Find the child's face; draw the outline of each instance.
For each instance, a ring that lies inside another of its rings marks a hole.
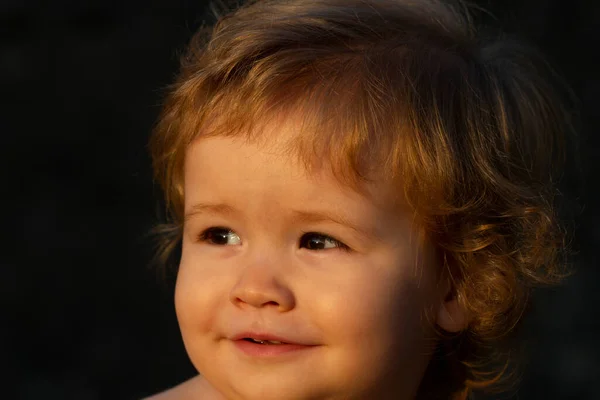
[[[185,168],[185,220],[182,256],[176,287],[176,311],[186,349],[194,365],[210,384],[228,399],[322,399],[412,398],[435,345],[421,319],[421,311],[428,305],[439,306],[433,250],[427,243],[422,243],[409,215],[399,215],[386,201],[386,186],[379,184],[370,185],[371,199],[343,186],[324,170],[320,174],[309,176],[295,160],[278,151],[228,138],[216,137],[197,141],[188,150]],[[253,336],[265,339],[265,335],[296,344],[254,344],[242,338]]]

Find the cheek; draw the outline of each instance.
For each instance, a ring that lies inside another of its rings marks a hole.
[[[184,337],[200,333],[206,333],[210,328],[215,315],[216,309],[214,302],[217,299],[218,287],[215,283],[218,281],[218,277],[213,276],[204,269],[199,268],[199,262],[186,256],[185,251],[183,252],[179,268],[177,278],[175,289],[175,305],[176,313],[181,332]]]
[[[206,268],[200,268],[201,262],[195,257],[191,257],[184,250],[178,272],[175,290],[175,307],[179,328],[186,351],[192,363],[198,371],[205,371],[208,367],[207,355],[213,354],[214,344],[218,334],[214,330],[218,312],[218,301],[222,296],[223,291],[219,286],[219,281],[222,281],[216,273]]]
[[[353,339],[360,336],[378,337],[382,340],[394,340],[398,337],[414,337],[416,332],[423,333],[420,329],[422,313],[431,291],[431,278],[424,264],[417,261],[419,257],[404,249],[399,249],[394,252],[383,252],[361,262],[357,265],[347,266],[340,273],[332,286],[338,289],[328,298],[331,305],[330,315],[335,316],[344,327],[339,333]]]
[[[335,301],[336,315],[340,316],[338,320],[343,327],[339,332],[351,341],[368,337],[382,341],[395,341],[399,337],[413,336],[420,323],[420,313],[423,306],[422,294],[410,279],[394,279],[384,275],[377,276],[373,275],[357,280],[356,285],[350,285],[344,289],[343,295],[338,295]]]
[[[337,291],[320,297],[322,305],[319,322],[330,349],[329,368],[336,371],[342,384],[351,378],[357,387],[365,387],[394,385],[400,387],[408,387],[420,379],[420,375],[427,361],[423,355],[427,352],[427,337],[421,322],[421,313],[425,296],[413,280],[406,276],[370,273],[368,275],[346,279],[343,285],[336,285]],[[389,376],[395,377],[388,381]]]

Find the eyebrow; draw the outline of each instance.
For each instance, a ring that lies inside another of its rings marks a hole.
[[[332,213],[317,211],[307,211],[293,210],[292,212],[294,221],[306,223],[311,223],[332,222],[338,225],[344,226],[352,230],[367,239],[378,239],[372,229],[367,229],[351,221],[343,215]],[[238,209],[227,204],[220,203],[216,204],[210,203],[197,203],[184,215],[184,222],[199,214],[206,213],[212,213],[229,216],[241,213]]]
[[[333,223],[347,227],[367,239],[375,239],[376,236],[372,230],[363,228],[359,225],[352,222],[346,217],[342,215],[323,212],[315,211],[311,212],[301,211],[293,211],[296,221],[308,223],[333,222]]]
[[[185,213],[184,222],[186,222],[193,217],[199,214],[206,213],[212,213],[224,215],[230,215],[238,213],[237,209],[229,205],[220,203],[219,204],[207,203],[198,203],[193,205],[189,211]]]

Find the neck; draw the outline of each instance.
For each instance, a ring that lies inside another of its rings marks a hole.
[[[199,375],[194,378],[197,382],[196,383],[197,390],[195,391],[197,394],[197,398],[204,400],[228,400],[219,392],[202,376]]]

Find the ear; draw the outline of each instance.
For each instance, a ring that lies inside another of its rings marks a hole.
[[[457,295],[450,292],[440,304],[437,315],[436,322],[439,327],[448,332],[454,333],[466,329],[468,324],[468,320],[466,311],[459,303]]]

